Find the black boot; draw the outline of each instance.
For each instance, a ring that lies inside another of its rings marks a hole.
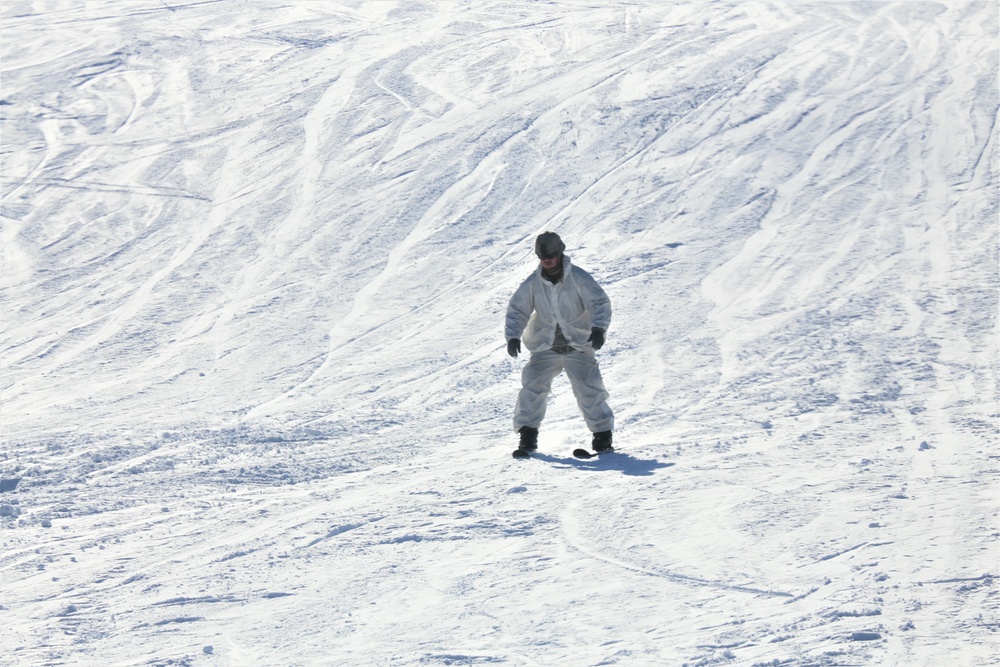
[[[538,429],[527,426],[523,426],[518,431],[520,435],[519,449],[530,452],[537,450]]]
[[[593,451],[599,453],[613,450],[612,443],[612,431],[608,430],[609,431],[596,432],[593,434],[592,447]]]

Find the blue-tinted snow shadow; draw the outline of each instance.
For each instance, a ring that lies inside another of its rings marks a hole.
[[[588,459],[578,459],[574,457],[561,457],[535,452],[532,457],[540,460],[574,467],[579,469],[599,471],[618,471],[626,475],[639,476],[646,476],[653,475],[655,471],[675,466],[673,462],[665,462],[654,459],[640,459],[619,451],[615,451]]]

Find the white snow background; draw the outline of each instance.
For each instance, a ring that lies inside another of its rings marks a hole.
[[[1000,663],[998,380],[998,11],[997,2],[291,1],[3,1],[2,13],[2,451],[0,465],[0,661],[5,665],[355,665],[982,666]],[[616,311],[601,362],[617,416],[615,455],[579,462],[569,452],[590,439],[564,377],[556,381],[537,459],[514,461],[511,411],[524,360],[506,357],[501,324],[508,297],[534,267],[533,237],[550,228],[564,236],[570,257],[604,284]]]

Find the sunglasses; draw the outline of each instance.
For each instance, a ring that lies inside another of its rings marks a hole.
[[[556,252],[555,253],[543,254],[538,254],[539,260],[549,260],[554,259],[559,257],[560,253]]]

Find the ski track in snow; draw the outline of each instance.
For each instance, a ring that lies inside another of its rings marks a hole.
[[[682,665],[686,666],[983,665],[1000,663],[998,479],[998,12],[995,2],[448,3],[412,2],[48,2],[17,0],[2,4],[2,121],[0,405],[0,656],[10,665]],[[532,239],[546,228],[561,233],[574,260],[606,285],[616,312],[601,363],[617,415],[617,453],[581,462],[568,454],[588,438],[566,381],[557,381],[535,460],[513,461],[510,415],[522,361],[506,358],[501,325],[507,298],[533,267]]]

